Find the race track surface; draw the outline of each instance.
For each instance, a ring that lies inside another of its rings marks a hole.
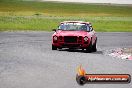
[[[101,33],[97,33],[98,39],[98,51],[94,53],[86,53],[82,52],[79,50],[74,50],[70,51],[66,49],[62,50],[58,50],[52,51],[51,48],[51,36],[54,32],[0,32],[0,88],[132,88],[132,82],[129,84],[87,84],[83,86],[78,85],[76,82],[75,78],[77,71],[77,67],[81,64],[87,72],[88,73],[93,74],[91,73],[105,74],[110,73],[114,74],[119,73],[128,74],[132,75],[132,60],[125,60],[113,58],[102,53],[109,49],[128,47],[132,47],[132,33]]]

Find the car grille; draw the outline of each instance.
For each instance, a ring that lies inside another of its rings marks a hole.
[[[64,36],[64,42],[67,43],[77,43],[77,36]]]

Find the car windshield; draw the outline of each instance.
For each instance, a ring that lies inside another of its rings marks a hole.
[[[74,31],[89,31],[89,26],[87,24],[81,23],[64,23],[60,24],[60,25],[58,29],[61,30],[66,30],[71,31],[69,30]]]

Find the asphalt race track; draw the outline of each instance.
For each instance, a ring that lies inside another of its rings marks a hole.
[[[123,47],[132,47],[132,32],[130,33],[119,33],[121,32],[113,33],[97,33],[98,39],[98,51],[94,53],[86,53],[82,52],[79,50],[67,50],[67,49],[51,51],[51,36],[53,32],[0,32],[0,88],[132,88],[132,82],[129,84],[87,84],[83,86],[78,85],[76,82],[75,78],[77,70],[77,67],[81,64],[86,69],[87,73],[93,74],[91,73],[105,74],[110,73],[115,74],[119,73],[128,74],[132,75],[132,60],[125,60],[113,58],[102,53],[106,51],[105,50]]]

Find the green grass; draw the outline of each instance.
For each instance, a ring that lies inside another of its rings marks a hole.
[[[56,28],[58,24],[62,21],[69,20],[79,20],[88,21],[92,22],[93,26],[96,31],[107,32],[112,32],[110,31],[119,32],[117,31],[124,32],[132,32],[132,6],[121,6],[111,5],[91,4],[71,3],[64,3],[44,2],[27,1],[15,0],[11,0],[13,1],[7,0],[0,0],[0,31],[25,31],[29,30],[38,31],[50,31],[54,28]]]

